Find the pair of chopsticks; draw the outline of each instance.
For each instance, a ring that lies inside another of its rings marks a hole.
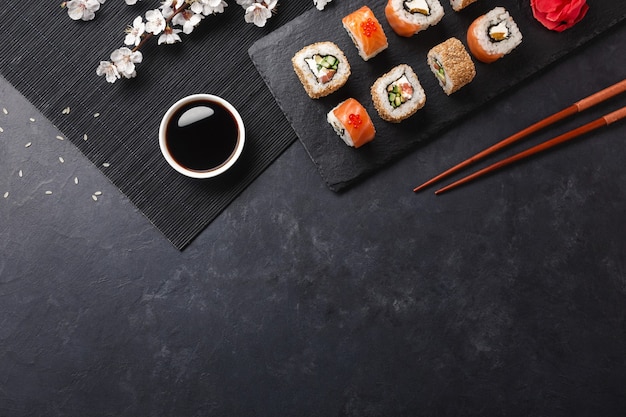
[[[626,79],[617,83],[585,98],[558,112],[553,114],[497,143],[414,188],[413,192],[418,192],[431,185],[509,145],[560,120],[590,108],[619,94],[626,91]],[[626,117],[626,106],[593,121],[512,156],[495,163],[437,190],[435,194],[442,193],[525,158],[551,148],[576,137],[601,127],[608,125]]]

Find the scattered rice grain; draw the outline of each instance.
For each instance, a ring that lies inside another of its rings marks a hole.
[[[20,169],[18,173],[19,177],[23,177],[23,171]]]
[[[29,142],[25,144],[26,149],[27,148],[31,146],[32,144],[33,143]]]
[[[79,181],[77,177],[74,178],[74,183],[77,184],[79,184]]]
[[[102,192],[101,191],[97,191],[93,194],[96,196],[101,196],[102,194]]]
[[[97,199],[99,198],[95,195],[92,195],[92,199],[95,201],[99,200]]]
[[[56,139],[63,141],[64,139],[62,136],[58,135],[57,134]]]
[[[0,129],[0,133],[4,132],[3,128],[1,126]]]
[[[104,166],[105,168],[110,166],[110,163],[106,162],[102,164],[103,168]]]
[[[7,109],[5,108],[2,109],[2,110],[5,115],[9,114],[8,113]]]
[[[60,163],[64,163],[65,162],[63,157],[59,157],[58,160],[59,158]]]
[[[71,110],[70,107],[67,107],[63,109],[62,114],[66,114],[66,115],[70,113]]]
[[[8,198],[9,194],[9,192],[8,191],[4,193],[4,197],[5,199]]]
[[[51,195],[52,193],[52,191],[48,190],[49,191],[45,191],[46,196],[47,195]]]
[[[85,133],[83,137],[84,141],[87,141],[88,139],[88,135],[86,134]]]
[[[35,122],[35,118],[31,118],[33,117],[29,118],[29,119],[31,122]]]
[[[94,113],[93,117],[96,118],[100,116],[100,113]]]

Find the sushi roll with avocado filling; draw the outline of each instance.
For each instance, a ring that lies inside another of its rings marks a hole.
[[[385,14],[389,24],[397,35],[405,37],[410,37],[421,31],[438,24],[444,15],[444,10],[438,0],[388,0],[385,10]]]
[[[455,92],[472,81],[476,74],[475,66],[469,54],[460,40],[453,37],[433,47],[428,53],[427,58],[428,64],[431,70],[437,79],[444,92],[449,95]]]
[[[398,123],[406,119],[414,114],[425,105],[426,100],[426,96],[417,76],[411,67],[405,64],[400,64],[376,80],[371,89],[372,100],[379,115],[383,120],[394,123]]]
[[[467,38],[468,47],[473,56],[478,60],[485,63],[491,63],[501,58],[517,47],[522,41],[522,35],[516,23],[504,7],[496,7],[487,13],[475,19],[468,29]]]
[[[319,42],[305,47],[296,53],[292,59],[292,64],[295,71],[306,92],[310,97],[315,99],[326,96],[334,92],[343,86],[346,82],[350,75],[350,66],[347,59],[344,54],[338,46],[331,42]]]

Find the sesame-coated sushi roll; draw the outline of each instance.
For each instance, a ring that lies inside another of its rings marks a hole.
[[[468,30],[467,37],[468,46],[473,56],[480,61],[486,63],[494,62],[509,53],[519,45],[522,41],[522,35],[513,19],[503,7],[496,7],[484,15],[477,18],[470,26]]]
[[[332,126],[335,131],[348,146],[357,148],[373,140],[376,132],[373,123],[366,110],[355,98],[349,98],[338,105],[327,114],[327,121]]]
[[[357,48],[359,55],[366,61],[370,59],[388,47],[388,42],[386,36],[382,27],[372,11],[369,7],[364,6],[343,18],[342,21],[343,26],[346,30]]]
[[[385,10],[385,14],[389,24],[397,35],[406,37],[410,37],[419,32],[437,24],[441,20],[444,15],[444,10],[438,0],[388,0]]]
[[[478,0],[450,0],[450,3],[453,9],[453,10],[458,11],[462,10],[464,8]]]
[[[461,41],[453,37],[437,45],[428,52],[427,57],[429,67],[436,77],[445,93],[449,95],[455,92],[472,81],[476,74],[474,63]]]
[[[377,111],[382,119],[391,122],[398,123],[414,114],[425,105],[426,99],[425,93],[419,81],[417,76],[410,66],[405,64],[400,64],[376,80],[371,89],[372,100]]]
[[[296,53],[292,59],[292,65],[305,90],[310,97],[316,99],[330,94],[337,90],[345,84],[349,77],[351,72],[349,63],[344,54],[338,46],[331,42],[319,42],[307,46]]]

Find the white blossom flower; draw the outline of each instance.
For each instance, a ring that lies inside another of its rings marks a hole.
[[[100,6],[100,2],[97,0],[71,0],[66,3],[69,17],[73,20],[80,20],[87,21],[95,19],[95,12],[99,10]]]
[[[172,24],[182,26],[182,31],[186,34],[190,34],[193,30],[200,22],[204,18],[203,14],[195,13],[192,10],[186,9],[173,17]]]
[[[191,3],[190,8],[194,13],[201,14],[205,16],[218,13],[223,13],[227,3],[223,0],[196,0]]]
[[[117,79],[121,78],[116,66],[112,62],[108,61],[101,61],[99,65],[96,70],[96,74],[99,76],[105,75],[106,81],[110,83],[114,83]]]
[[[133,45],[137,46],[141,41],[142,36],[145,31],[145,24],[141,16],[137,16],[134,20],[132,26],[129,26],[126,30],[126,36],[124,41],[125,45]]]
[[[145,25],[145,31],[156,35],[160,33],[165,29],[166,25],[166,20],[160,10],[156,9],[152,10],[148,10],[145,15],[147,21]]]
[[[177,8],[178,8],[184,4],[184,1],[178,0],[165,0],[159,8],[161,9],[163,15],[166,19],[172,16],[175,12]]]
[[[253,23],[259,27],[264,27],[267,21],[272,15],[271,9],[267,7],[264,3],[254,3],[246,9],[244,18],[247,23]]]
[[[135,64],[141,63],[143,58],[140,51],[133,51],[127,47],[123,47],[115,50],[111,55],[111,60],[116,67],[121,76],[128,78],[132,78],[136,76]]]
[[[327,4],[331,2],[333,0],[313,0],[315,5],[318,10],[323,10]]]
[[[181,38],[178,34],[182,31],[179,29],[174,29],[169,26],[168,25],[160,36],[158,40],[159,45],[163,43],[169,44],[173,44],[177,42],[181,42]]]

